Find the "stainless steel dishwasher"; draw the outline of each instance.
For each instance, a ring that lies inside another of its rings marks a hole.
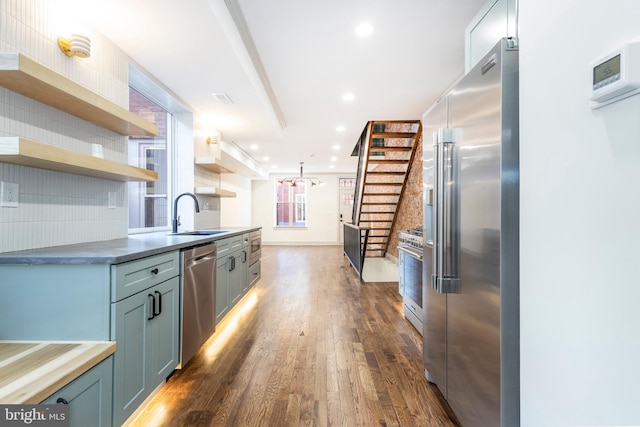
[[[214,331],[215,327],[216,261],[216,246],[213,242],[205,245],[189,248],[181,251],[182,280],[181,326],[181,349],[180,368],[184,367]]]

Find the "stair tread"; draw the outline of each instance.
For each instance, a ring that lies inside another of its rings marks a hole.
[[[397,205],[397,202],[363,202],[362,205],[386,205],[388,206],[393,205]]]
[[[407,172],[391,171],[370,171],[366,173],[368,174],[366,175],[405,175],[406,173]]]
[[[371,138],[385,138],[389,139],[402,138],[408,139],[409,138],[413,138],[416,136],[416,132],[375,132],[371,134]]]
[[[369,159],[369,164],[407,164],[409,161],[409,159]]]
[[[369,152],[401,152],[410,151],[414,148],[412,147],[408,146],[389,146],[379,147],[375,146],[377,147],[370,147]]]
[[[398,183],[387,183],[369,182],[365,182],[364,185],[377,186],[402,186],[403,184],[402,182]]]

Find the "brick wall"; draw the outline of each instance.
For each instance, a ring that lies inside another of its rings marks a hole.
[[[398,256],[398,238],[397,231],[422,226],[423,218],[422,189],[422,148],[423,150],[422,138],[420,138],[405,190],[402,201],[398,209],[396,222],[392,230],[387,253],[396,257]]]

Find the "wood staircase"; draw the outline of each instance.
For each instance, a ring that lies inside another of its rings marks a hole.
[[[420,120],[410,120],[404,121],[392,120],[390,121],[371,121],[367,123],[355,148],[352,155],[358,155],[359,159],[356,194],[352,220],[354,224],[370,230],[364,256],[373,257],[384,257],[387,250],[391,231],[395,225],[397,208],[400,205],[422,131]]]

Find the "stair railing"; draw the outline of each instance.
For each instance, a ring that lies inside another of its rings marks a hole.
[[[353,224],[343,223],[343,252],[348,258],[352,266],[358,274],[361,281],[365,258],[366,248],[369,236],[369,228],[362,228]]]
[[[372,130],[373,122],[369,121],[363,130],[359,142],[359,150],[358,167],[356,179],[356,187],[354,197],[354,205],[352,213],[352,223],[355,225],[359,225],[359,220],[363,199],[363,191],[366,174],[366,170],[368,166],[369,148],[369,141]]]

